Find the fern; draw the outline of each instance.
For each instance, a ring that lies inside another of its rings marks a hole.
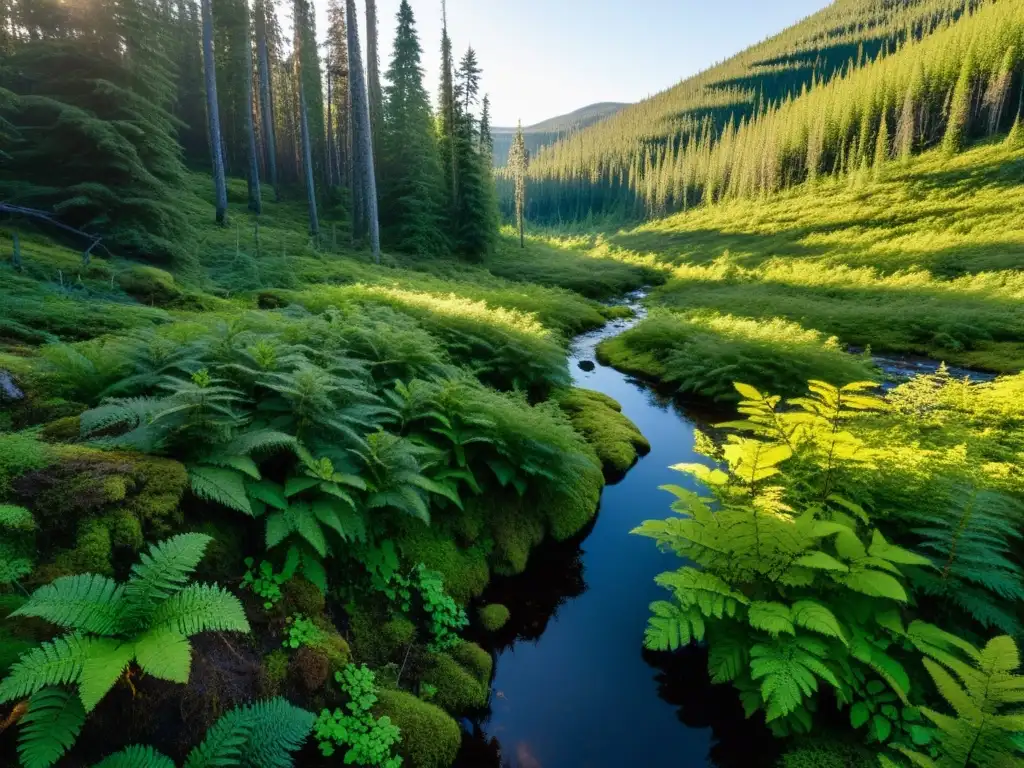
[[[15,583],[31,572],[34,564],[34,540],[35,520],[29,510],[19,506],[0,504],[0,530],[2,534],[0,541],[0,585]]]
[[[299,749],[312,730],[315,719],[313,714],[292,705],[284,699],[278,698],[237,708],[223,716],[210,728],[204,741],[190,753],[183,768],[212,768],[223,765],[239,765],[251,768],[289,768],[293,763],[291,754]]]
[[[769,644],[757,644],[750,649],[750,670],[752,680],[760,681],[762,698],[766,704],[766,718],[768,723],[792,713],[802,706],[804,699],[817,692],[819,678],[836,688],[840,687],[839,681],[828,665],[828,646],[818,639],[806,637],[779,638]]]
[[[925,512],[906,515],[909,519],[920,524],[913,532],[921,538],[920,551],[932,559],[936,569],[914,573],[915,584],[927,594],[950,601],[986,628],[994,627],[1015,635],[1021,626],[1006,603],[1024,601],[1024,579],[1014,551],[1015,544],[1021,540],[1021,526],[1024,521],[1024,509],[1019,502],[1003,494],[963,486],[954,488],[950,496],[950,503]]]
[[[939,692],[955,712],[955,717],[922,707],[922,712],[937,728],[941,755],[934,761],[904,746],[899,750],[918,765],[933,765],[937,768],[1009,768],[1020,764],[1020,740],[1024,732],[1024,711],[1019,706],[1024,700],[1024,676],[1016,674],[1020,661],[1017,645],[1008,635],[990,640],[984,648],[971,654],[973,664],[950,657],[942,664],[925,658],[924,663]]]
[[[35,694],[49,686],[77,685],[81,709],[89,713],[134,663],[150,675],[174,682],[187,682],[191,663],[191,647],[188,638],[201,631],[216,630],[248,631],[249,627],[239,600],[216,586],[186,584],[211,539],[199,534],[183,534],[151,546],[132,569],[128,582],[122,585],[93,574],[64,577],[35,591],[13,615],[38,617],[76,632],[57,638],[23,654],[0,684],[0,703]]]
[[[92,768],[175,768],[174,761],[148,746],[133,745],[119,752],[109,756]]]
[[[21,722],[18,750],[23,768],[48,768],[56,763],[74,743],[85,721],[86,714],[78,697],[62,688],[45,687],[32,695],[28,702],[28,709]]]

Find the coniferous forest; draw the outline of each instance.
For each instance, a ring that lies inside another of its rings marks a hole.
[[[1024,0],[842,0],[635,105],[607,102],[538,124],[558,130],[494,129],[501,94],[489,90],[488,74],[522,66],[456,38],[458,7],[406,1],[219,0],[0,0],[0,766],[109,768],[363,766],[367,768],[702,766],[730,768],[1011,768],[1024,759]]]

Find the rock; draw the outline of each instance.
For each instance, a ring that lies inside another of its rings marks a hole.
[[[20,400],[24,398],[24,394],[15,383],[10,373],[4,370],[0,370],[0,396],[12,400]]]
[[[584,360],[579,362],[578,367],[582,370],[586,372],[590,372],[594,371],[596,366],[593,360]]]

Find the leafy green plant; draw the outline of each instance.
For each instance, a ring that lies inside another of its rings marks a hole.
[[[30,511],[22,507],[0,503],[0,528],[3,532],[3,537],[0,541],[0,585],[15,583],[31,572],[34,564],[34,533],[36,526],[34,518]]]
[[[464,610],[456,604],[453,598],[445,592],[442,576],[438,573],[427,569],[421,564],[416,568],[417,588],[422,600],[424,610],[427,614],[432,639],[428,645],[428,649],[434,652],[441,652],[453,648],[463,642],[457,632],[470,624],[468,618]]]
[[[57,760],[76,738],[87,716],[121,678],[130,681],[139,671],[170,682],[187,683],[191,666],[191,636],[206,631],[249,631],[249,625],[239,600],[218,586],[188,582],[212,538],[192,533],[176,536],[151,546],[133,567],[128,581],[122,584],[95,573],[63,577],[36,590],[23,605],[10,615],[40,618],[71,631],[24,653],[0,684],[0,704],[29,696],[27,721],[18,744],[24,768],[44,768]],[[75,686],[77,695],[68,697],[63,686]]]
[[[323,639],[324,633],[312,620],[300,614],[287,618],[285,632],[286,637],[283,642],[284,647],[295,649],[306,646],[314,647]]]
[[[237,707],[222,716],[211,726],[202,742],[190,751],[182,768],[218,768],[222,766],[242,766],[246,768],[289,768],[294,764],[292,753],[299,749],[313,728],[316,716],[279,698]],[[174,768],[174,762],[150,747],[142,746],[131,746],[103,760],[93,768]]]
[[[898,607],[910,600],[902,567],[931,567],[930,560],[890,543],[872,523],[864,509],[832,493],[834,477],[842,470],[839,455],[861,459],[860,442],[840,427],[847,409],[873,407],[873,400],[859,395],[860,384],[841,390],[812,381],[813,396],[802,400],[794,418],[776,412],[777,400],[738,384],[749,420],[731,424],[768,440],[730,435],[721,452],[724,469],[692,464],[673,467],[701,479],[714,495],[713,501],[681,486],[664,486],[677,498],[672,507],[678,515],[665,521],[648,521],[635,530],[694,564],[657,576],[656,581],[672,593],[674,600],[654,602],[645,645],[654,650],[670,650],[706,638],[710,645],[709,666],[714,682],[732,682],[738,689],[748,714],[763,709],[769,725],[779,734],[810,731],[816,696],[822,684],[832,688],[841,703],[854,703],[870,674],[878,678],[907,706],[911,679],[900,660],[889,653],[901,628]],[[809,442],[810,469],[803,474],[805,502],[797,507],[785,502],[779,480],[800,443]],[[887,738],[886,726],[878,720],[876,735]]]
[[[263,599],[263,608],[269,610],[282,599],[281,586],[287,582],[288,578],[284,572],[280,573],[275,572],[272,562],[264,560],[257,566],[254,558],[249,557],[244,560],[246,568],[241,584],[259,597]]]
[[[384,768],[398,768],[402,763],[402,757],[392,756],[392,750],[401,740],[399,729],[392,724],[389,717],[375,718],[371,711],[377,700],[374,672],[364,665],[349,664],[341,671],[336,673],[336,679],[349,700],[343,709],[323,710],[317,720],[314,729],[322,755],[331,757],[340,747],[346,750],[344,758],[345,763]]]
[[[914,577],[916,585],[927,595],[952,604],[987,628],[995,628],[1014,634],[1020,631],[1020,623],[1011,606],[1024,600],[1024,577],[1014,552],[1015,545],[1021,540],[1021,525],[1024,520],[1024,505],[1005,494],[971,487],[960,486],[953,489],[948,504],[905,514],[906,518],[919,526],[912,531],[922,539],[918,550],[932,559],[937,568],[918,572]]]
[[[923,661],[939,692],[956,714],[952,716],[924,707],[920,710],[937,728],[938,756],[924,754],[902,745],[896,748],[915,765],[924,768],[1000,768],[1020,765],[1024,755],[1024,712],[1019,708],[1024,699],[1024,676],[1019,675],[1020,659],[1016,643],[1009,635],[991,639],[981,651],[961,642],[956,647],[967,658],[966,662],[959,654],[938,652]],[[893,764],[892,758],[884,757],[883,764]]]

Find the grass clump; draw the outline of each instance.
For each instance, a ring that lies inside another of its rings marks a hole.
[[[491,632],[496,632],[505,626],[510,618],[510,611],[504,604],[489,604],[479,609],[478,614],[481,624],[486,631]]]
[[[835,339],[778,318],[762,321],[714,313],[686,315],[662,310],[651,313],[650,317],[621,335],[605,341],[598,348],[598,357],[604,362],[626,371],[672,385],[680,393],[710,397],[716,400],[735,400],[737,396],[732,381],[744,381],[760,389],[787,394],[802,392],[808,379],[823,378],[843,384],[875,378],[870,362],[845,353]]]
[[[400,729],[401,739],[397,751],[409,768],[446,768],[453,764],[461,744],[461,731],[457,722],[441,708],[404,691],[383,689],[377,692],[377,702],[374,713],[379,717],[387,716]]]
[[[117,281],[122,290],[129,295],[146,304],[158,306],[165,306],[181,298],[183,291],[176,283],[173,275],[161,269],[155,267],[135,264],[117,275]]]
[[[634,464],[638,456],[650,452],[650,444],[640,431],[621,411],[621,406],[612,398],[596,391],[574,388],[561,393],[557,398],[559,405],[568,415],[574,427],[588,442],[597,454],[606,473],[613,476],[622,475]]]

